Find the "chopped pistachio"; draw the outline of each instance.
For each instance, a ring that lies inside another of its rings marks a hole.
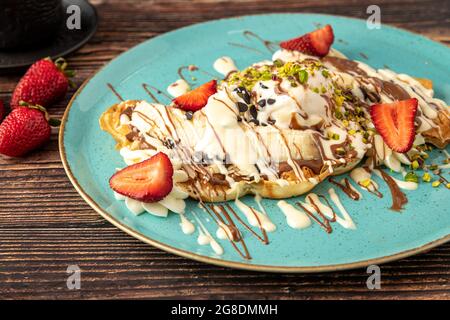
[[[411,167],[413,170],[417,170],[420,166],[419,162],[417,161],[419,160],[415,160],[411,163]]]
[[[305,84],[307,82],[308,78],[308,72],[305,70],[300,70],[298,73],[299,82],[302,84]]]
[[[336,109],[335,112],[335,117],[340,120],[343,119],[343,115],[339,109]],[[348,126],[348,122],[347,120],[347,124]],[[345,119],[344,121],[346,121]]]
[[[429,173],[425,172],[422,177],[422,180],[425,182],[430,182],[431,180],[431,175]]]
[[[450,189],[450,183],[447,183],[446,186],[447,189]]]
[[[342,105],[345,100],[345,98],[341,95],[338,95],[334,96],[334,99],[337,105],[338,106],[342,106]]]
[[[429,166],[429,169],[432,170],[437,170],[438,169],[438,165],[434,164],[433,164]]]
[[[404,179],[405,181],[418,183],[419,181],[419,179],[417,175],[413,172],[409,172],[405,175]]]
[[[432,187],[434,187],[434,188],[439,186],[441,183],[439,180],[435,180],[437,181],[432,182]]]
[[[282,67],[284,63],[279,59],[276,60],[272,63],[277,67]]]
[[[335,133],[332,133],[330,137],[331,139],[335,140],[339,140],[340,137],[339,134]]]
[[[344,127],[348,127],[349,123],[348,120],[344,119],[342,122],[342,123]]]
[[[317,93],[319,93],[319,89],[317,87],[312,89],[315,93],[319,94]]]
[[[335,148],[337,149],[335,150],[338,155],[345,155],[345,153],[346,153],[344,148],[342,147],[337,147],[339,148]]]
[[[351,135],[352,135],[356,134],[356,130],[352,129],[347,132]]]
[[[371,179],[369,178],[367,179],[365,179],[359,182],[360,185],[367,188],[369,187],[371,183]]]
[[[322,71],[322,75],[326,78],[330,77],[329,76],[329,74],[328,70],[324,69]]]

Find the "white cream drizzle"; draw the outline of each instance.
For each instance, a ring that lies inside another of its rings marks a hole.
[[[183,233],[186,234],[191,234],[195,232],[195,228],[194,224],[185,217],[185,214],[180,214],[180,222],[179,224]]]
[[[180,96],[186,93],[190,90],[190,87],[188,83],[183,79],[178,79],[173,83],[168,86],[167,91],[169,94],[175,98]]]
[[[331,199],[336,206],[339,210],[342,215],[343,219],[337,215],[336,216],[336,222],[338,222],[342,226],[347,229],[356,229],[356,226],[351,217],[347,211],[342,204],[339,197],[338,196],[335,191],[334,188],[330,188],[328,191],[329,194]]]
[[[198,217],[195,213],[196,212],[192,212],[193,215],[199,226],[198,230],[199,234],[197,239],[197,243],[200,245],[210,245],[211,249],[218,255],[222,255],[224,253],[223,249],[220,245],[209,232],[205,227]]]
[[[227,56],[224,56],[219,58],[214,62],[213,66],[216,71],[224,76],[226,76],[231,72],[236,71],[238,70],[234,62],[231,58]]]
[[[277,206],[280,208],[284,215],[285,215],[287,224],[292,228],[297,229],[303,229],[308,227],[311,225],[311,221],[307,214],[297,209],[292,205],[288,203],[284,200],[281,200],[277,202]]]
[[[371,192],[376,192],[378,189],[378,184],[374,181],[371,178],[371,174],[363,168],[361,167],[357,167],[350,172],[350,176],[355,183],[360,187],[365,190]],[[362,185],[361,183],[366,181],[370,179],[370,184],[367,185],[369,186]]]
[[[218,225],[219,225],[217,230],[216,233],[217,238],[221,239],[222,240],[232,240],[233,238],[232,232],[231,231],[229,227],[220,221],[218,221]]]
[[[276,230],[275,224],[270,220],[268,216],[262,213],[257,210],[250,207],[241,201],[237,197],[235,200],[235,204],[240,211],[246,216],[248,223],[252,226],[256,227],[260,227],[268,232],[272,232]]]

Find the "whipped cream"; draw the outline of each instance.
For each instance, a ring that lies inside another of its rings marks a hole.
[[[224,56],[219,58],[214,62],[213,66],[216,71],[221,74],[225,77],[230,74],[230,73],[238,70],[234,62],[231,58],[227,56]]]
[[[190,90],[190,87],[188,83],[183,79],[178,79],[178,80],[168,86],[167,91],[169,94],[175,98],[180,96],[186,93]]]

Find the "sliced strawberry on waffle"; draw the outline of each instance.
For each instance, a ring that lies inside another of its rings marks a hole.
[[[281,42],[280,47],[287,50],[299,51],[306,54],[311,55],[322,57],[327,55],[334,40],[334,35],[332,27],[330,25],[326,25],[326,26],[320,29],[311,32],[296,38]]]
[[[171,192],[173,185],[173,166],[166,154],[160,152],[145,161],[127,167],[115,173],[110,179],[109,183],[111,188],[118,193],[133,199],[145,202],[156,202],[162,199]]]
[[[207,103],[209,97],[217,92],[217,80],[212,80],[195,89],[188,92],[174,99],[173,98],[173,102],[177,107],[186,111],[191,111],[195,112],[203,108]]]
[[[391,103],[371,105],[370,110],[371,117],[375,127],[382,137],[385,143],[394,151],[404,153],[410,150],[414,141],[415,133],[414,119],[416,115],[418,104],[418,100],[414,98],[398,101]]]

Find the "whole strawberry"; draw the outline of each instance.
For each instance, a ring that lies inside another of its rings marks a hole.
[[[3,119],[6,115],[7,111],[6,112],[6,108],[2,100],[0,100],[0,121],[3,120]]]
[[[20,104],[21,101],[34,105],[40,105],[44,107],[47,107],[64,97],[68,89],[69,83],[68,77],[72,76],[74,72],[66,70],[67,64],[64,59],[60,58],[54,62],[49,58],[45,58],[34,63],[20,80],[13,93],[11,100],[11,109],[17,108]]]
[[[40,106],[19,106],[11,111],[9,114],[0,125],[0,153],[12,157],[20,157],[33,150],[34,150],[50,140],[51,130],[47,112]]]

